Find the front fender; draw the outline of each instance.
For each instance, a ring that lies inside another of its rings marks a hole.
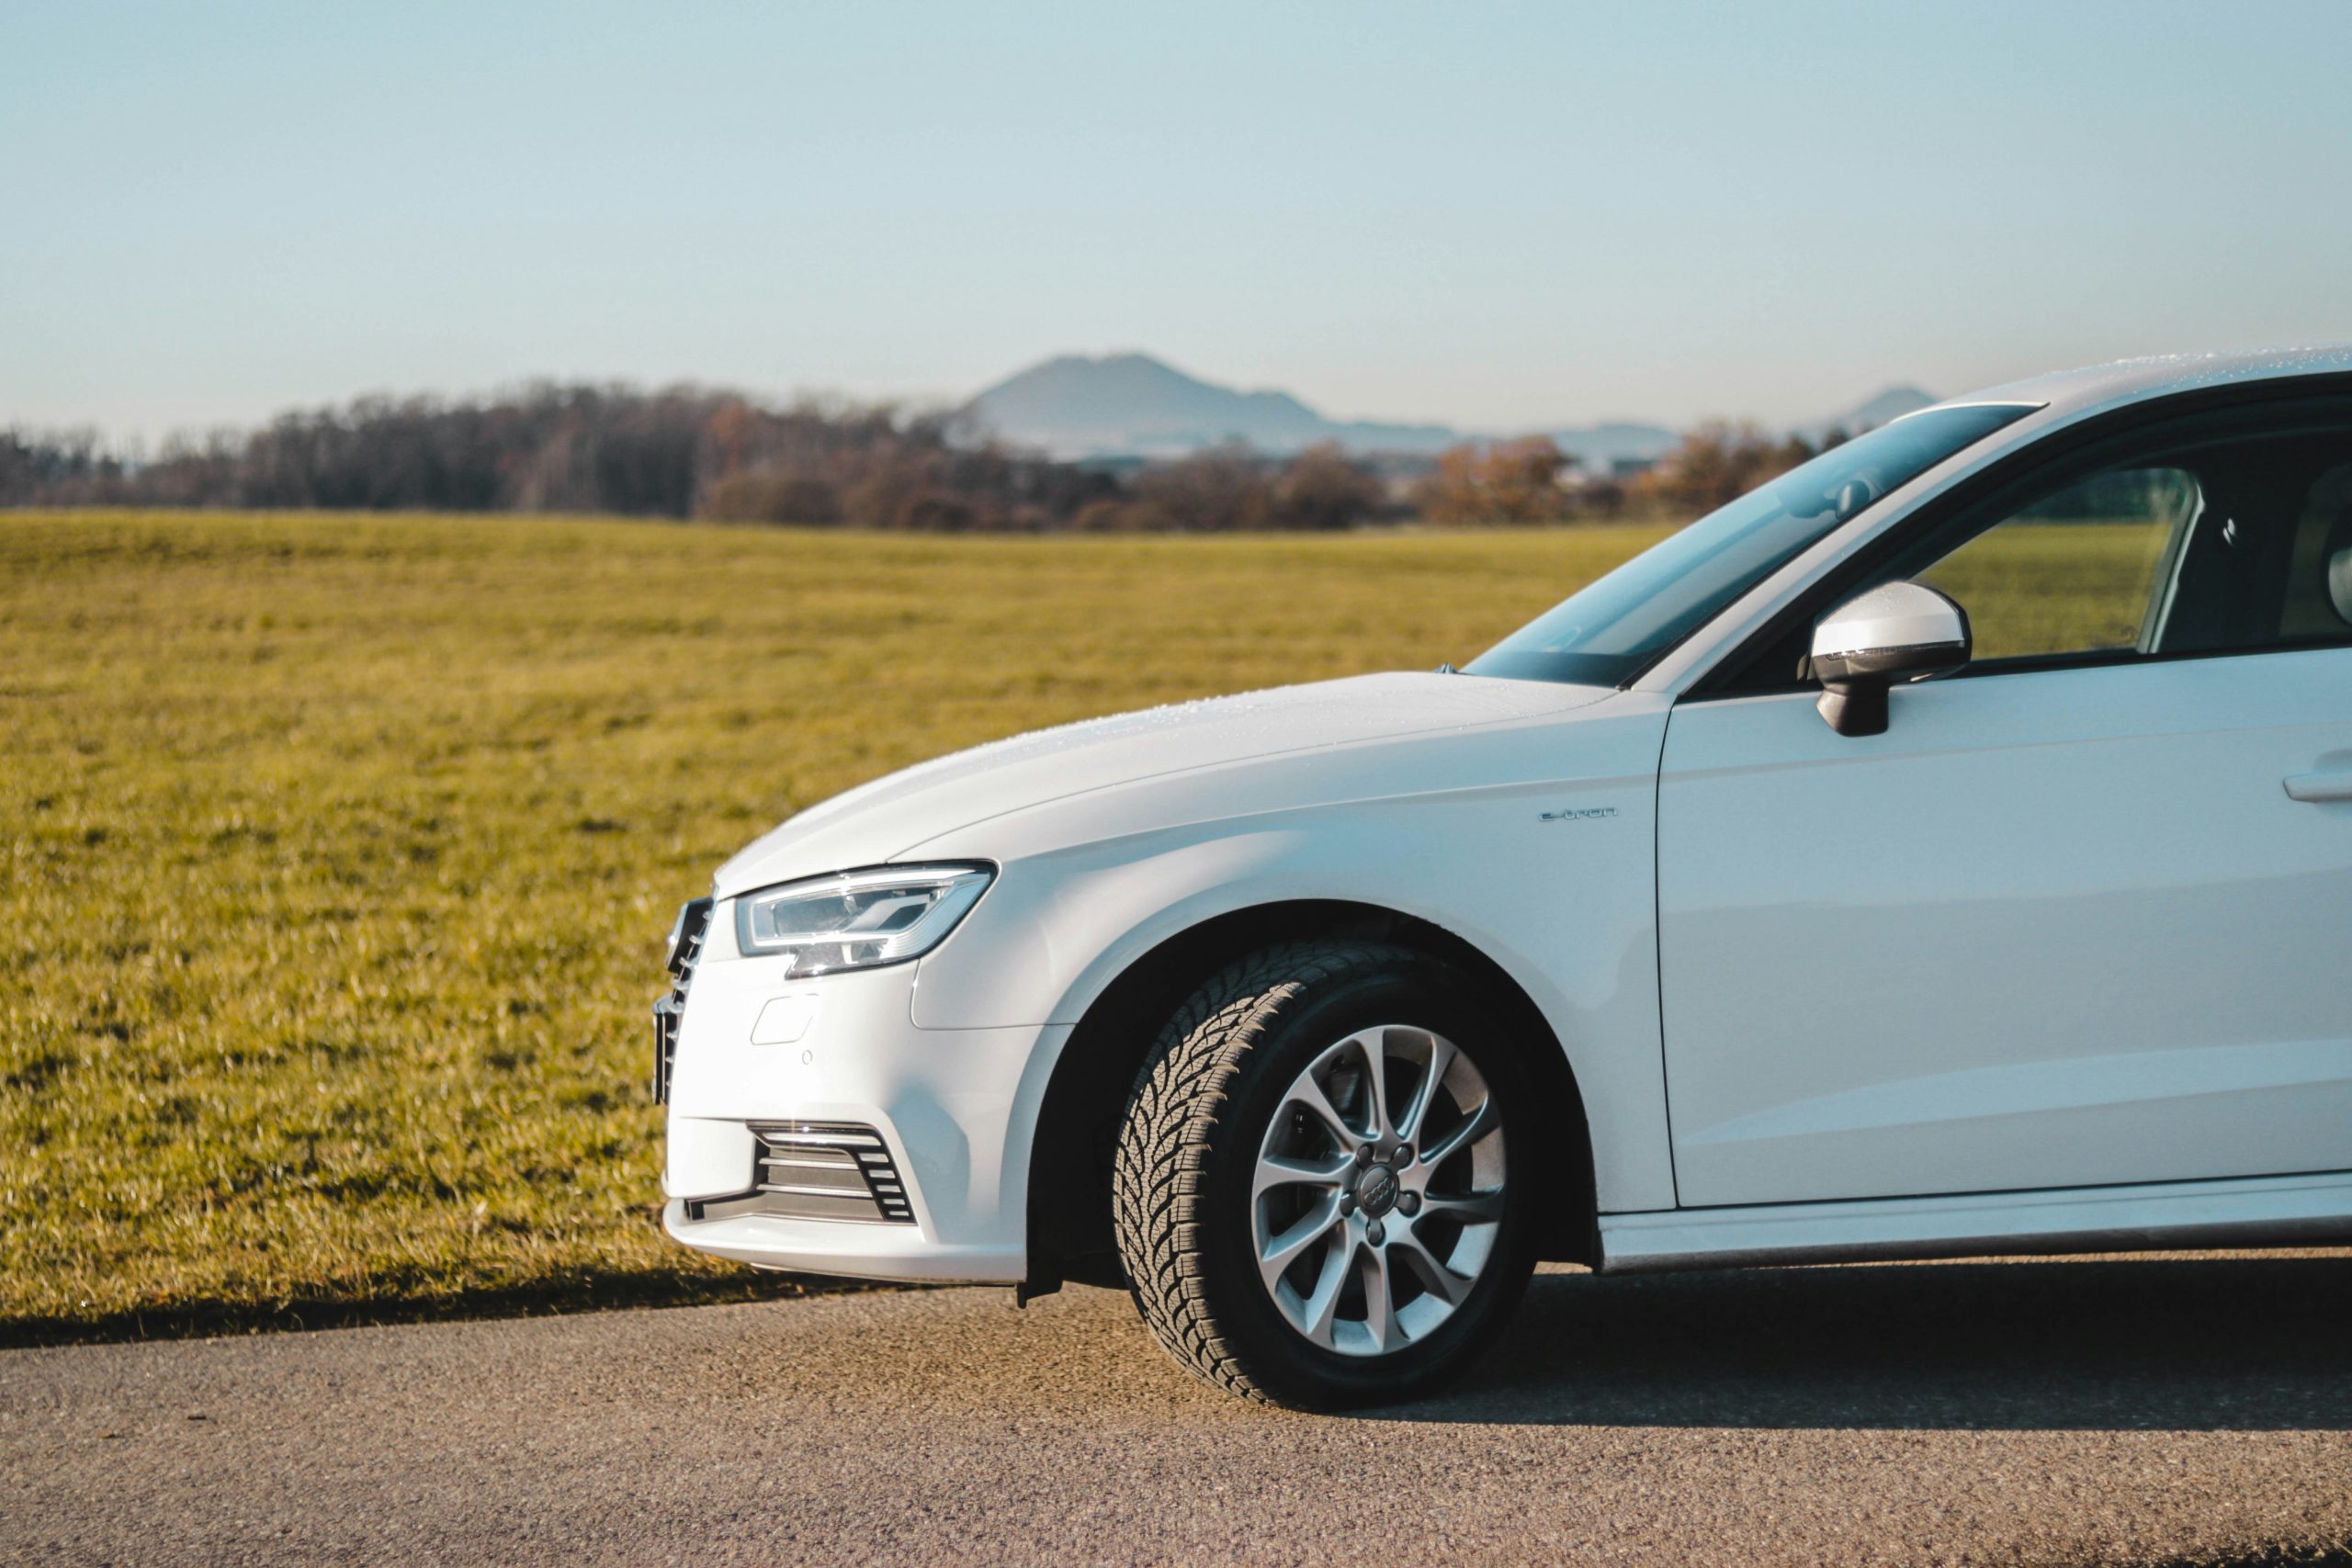
[[[1019,824],[978,825],[921,846],[923,856],[997,858],[1001,874],[964,928],[920,964],[911,1012],[918,1028],[938,1030],[1075,1023],[1119,975],[1165,942],[1209,919],[1272,903],[1328,899],[1386,908],[1448,930],[1486,954],[1527,993],[1562,1043],[1591,1121],[1597,1195],[1604,1213],[1674,1207],[1659,1024],[1654,883],[1655,781],[1663,713],[1577,727],[1577,776],[1558,777],[1558,745],[1539,749],[1540,732],[1523,736],[1517,771],[1488,755],[1474,772],[1517,782],[1464,784],[1382,798],[1245,813],[1009,855]],[[1025,1148],[1067,1030],[1047,1031],[1019,1089],[1012,1142]]]

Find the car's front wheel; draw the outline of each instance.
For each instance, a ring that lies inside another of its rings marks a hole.
[[[1140,1312],[1165,1348],[1206,1381],[1252,1398],[1316,1408],[1408,1397],[1449,1376],[1484,1348],[1521,1292],[1531,1267],[1527,1081],[1504,1030],[1461,974],[1420,953],[1380,944],[1321,942],[1293,944],[1243,960],[1194,994],[1161,1034],[1127,1111],[1114,1167],[1117,1245]]]

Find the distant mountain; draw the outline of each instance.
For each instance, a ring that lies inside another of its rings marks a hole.
[[[1871,429],[1941,400],[1933,395],[1913,385],[1899,385],[1887,388],[1838,416],[1831,422],[1852,434]]]
[[[1434,453],[1462,439],[1450,426],[1332,421],[1284,391],[1243,391],[1198,379],[1143,353],[1095,356],[1062,355],[1034,366],[978,394],[964,410],[983,430],[1011,444],[1044,449],[1060,457],[1173,456],[1236,440],[1268,453],[1288,453],[1329,440],[1360,452]]]
[[[1333,421],[1288,392],[1274,390],[1245,391],[1200,379],[1143,353],[1060,356],[1032,366],[979,393],[962,411],[975,426],[998,439],[1068,459],[1173,457],[1236,441],[1269,454],[1288,454],[1320,442],[1334,441],[1356,452],[1427,457],[1462,441],[1489,439],[1489,433],[1464,433],[1447,425]],[[1679,431],[1634,421],[1543,431],[1587,473],[1654,461],[1679,443]],[[1856,434],[1938,400],[1915,386],[1894,386],[1829,420],[1800,426],[1795,433],[1815,440],[1833,427]]]
[[[1585,472],[1605,474],[1620,464],[1645,464],[1653,462],[1678,445],[1680,434],[1663,426],[1636,423],[1612,422],[1582,428],[1556,429],[1544,433]]]
[[[1815,445],[1833,431],[1851,437],[1941,400],[1914,385],[1904,384],[1889,387],[1849,409],[1830,416],[1793,426],[1790,434]]]

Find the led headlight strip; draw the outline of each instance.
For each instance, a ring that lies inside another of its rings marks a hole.
[[[916,959],[943,941],[978,899],[995,875],[990,866],[967,864],[885,866],[795,881],[742,896],[736,903],[737,946],[745,954],[790,954],[789,973],[797,976],[878,966]]]

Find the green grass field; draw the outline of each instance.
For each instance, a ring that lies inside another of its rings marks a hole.
[[[1202,694],[1465,658],[1662,532],[1645,528],[1322,537],[946,539],[541,518],[0,513],[0,817],[9,827],[0,910],[0,1341],[715,1298],[795,1287],[693,1258],[656,1232],[660,1117],[645,1100],[647,1017],[670,917],[729,852],[803,806],[907,762],[1024,728]],[[2120,530],[2041,530],[2025,570],[2005,557],[1973,562],[1978,624],[2046,634],[2145,553]]]
[[[647,1023],[668,921],[729,852],[801,807],[906,762],[1024,728],[1200,694],[1465,657],[1650,538],[1654,531],[1244,538],[966,539],[878,537],[587,519],[0,513],[0,817],[9,831],[0,915],[0,1338],[59,1337],[718,1296],[787,1287],[686,1256],[655,1231],[660,1117],[644,1099]]]

